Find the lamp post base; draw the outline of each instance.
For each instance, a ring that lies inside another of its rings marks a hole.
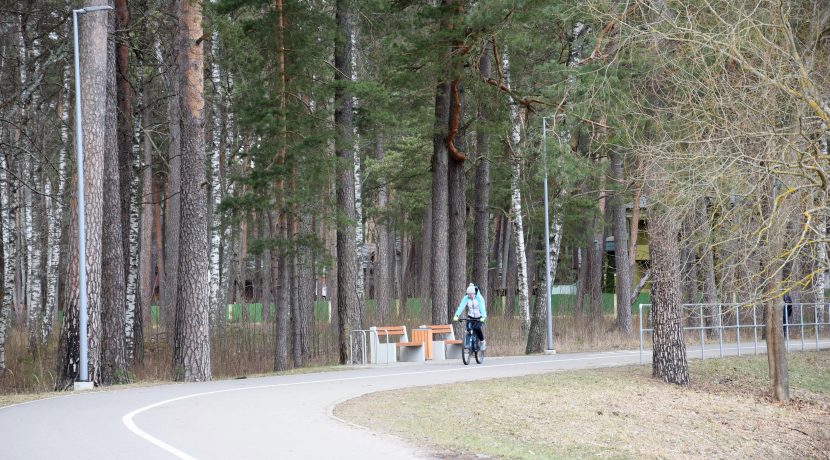
[[[73,391],[81,391],[92,390],[94,387],[94,382],[75,381],[73,385]]]
[[[554,349],[546,349],[544,352],[545,355],[553,355],[557,354],[556,350]]]

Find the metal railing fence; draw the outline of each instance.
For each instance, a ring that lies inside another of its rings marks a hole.
[[[754,354],[758,354],[759,335],[763,338],[763,331],[766,326],[763,304],[720,303],[718,304],[682,304],[683,318],[684,342],[689,342],[691,336],[700,342],[701,359],[705,359],[707,340],[711,343],[716,341],[719,349],[719,356],[723,358],[724,336],[734,337],[737,344],[737,354],[741,355],[742,329],[752,335]],[[793,303],[784,306],[783,324],[787,351],[790,351],[794,337],[800,338],[801,351],[805,351],[805,340],[808,334],[815,340],[815,348],[819,348],[820,336],[825,331],[830,331],[830,304],[808,303]],[[643,363],[645,335],[654,331],[651,322],[651,304],[639,304],[639,313],[640,363]]]

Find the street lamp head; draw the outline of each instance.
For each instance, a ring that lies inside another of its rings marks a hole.
[[[92,6],[84,7],[80,9],[74,10],[75,13],[81,14],[99,11],[104,10],[109,10],[113,9],[113,7],[108,5],[100,5],[98,6]]]

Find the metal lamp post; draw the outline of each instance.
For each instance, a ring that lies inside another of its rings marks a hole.
[[[79,287],[80,291],[79,308],[79,328],[80,358],[79,381],[75,383],[75,389],[87,389],[92,387],[88,374],[88,335],[86,261],[85,208],[84,191],[84,164],[81,103],[78,34],[78,15],[93,12],[114,9],[110,6],[102,5],[100,6],[91,6],[73,10],[73,33],[75,88],[75,130],[77,166],[78,217],[79,247]]]
[[[547,157],[547,144],[546,123],[547,117],[542,117],[543,146],[543,166],[545,171],[544,176],[544,198],[545,220],[545,245],[546,255],[545,259],[546,267],[546,296],[547,318],[547,344],[546,353],[551,354],[555,353],[553,340],[552,323],[551,286],[551,274],[549,222],[548,176]]]

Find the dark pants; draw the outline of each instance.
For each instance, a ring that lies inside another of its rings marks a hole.
[[[468,331],[472,329],[475,333],[479,341],[484,341],[484,335],[482,327],[482,323],[479,321],[470,321],[469,318],[466,323],[466,327]]]

